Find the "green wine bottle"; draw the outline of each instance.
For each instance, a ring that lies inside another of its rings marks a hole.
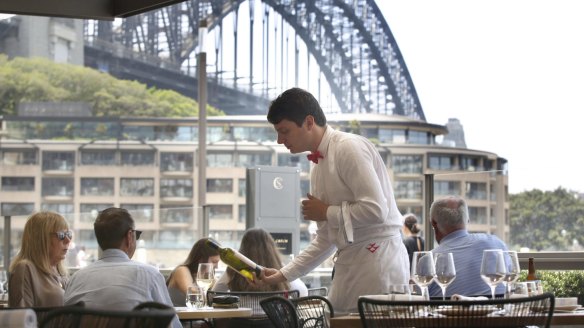
[[[223,247],[217,242],[209,238],[206,242],[208,246],[218,251],[221,259],[224,263],[246,278],[252,281],[254,280],[253,273],[255,272],[257,278],[259,279],[261,273],[262,267],[258,265],[248,258],[234,249],[227,247]]]

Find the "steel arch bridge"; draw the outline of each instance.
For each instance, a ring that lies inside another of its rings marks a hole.
[[[199,29],[199,23],[204,20],[215,37],[215,78],[221,85],[270,99],[288,87],[282,79],[294,80],[294,86],[299,85],[299,75],[311,75],[315,68],[319,70],[317,79],[319,94],[322,87],[321,76],[325,78],[331,95],[335,100],[339,111],[345,113],[379,113],[401,115],[425,121],[425,116],[414,86],[403,58],[389,27],[374,0],[190,0],[144,14],[126,18],[122,23],[101,21],[86,21],[85,28],[86,44],[97,46],[107,45],[111,51],[126,56],[156,63],[162,68],[193,75],[195,68]],[[227,25],[231,25],[233,34],[227,47],[224,31]],[[223,62],[226,57],[233,61],[229,70],[225,70]],[[247,18],[249,23],[244,27],[239,23],[240,17]],[[289,31],[294,33],[292,47],[289,41]],[[248,62],[242,66],[242,54],[246,54]],[[261,48],[256,45],[261,34]],[[305,59],[301,53],[303,49],[307,55]],[[262,59],[259,65],[257,59],[260,55]],[[261,19],[261,30],[257,25]],[[311,63],[316,63],[315,67],[310,68]],[[227,55],[227,49],[234,51]]]

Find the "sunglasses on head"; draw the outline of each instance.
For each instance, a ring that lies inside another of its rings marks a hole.
[[[130,229],[135,232],[136,240],[139,240],[142,233],[142,231],[133,229]]]
[[[71,230],[66,230],[68,231],[61,231],[53,233],[57,236],[57,238],[62,241],[66,238],[64,237],[66,237],[71,240],[73,236],[73,234]]]

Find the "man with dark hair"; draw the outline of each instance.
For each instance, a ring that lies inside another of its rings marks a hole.
[[[456,277],[446,290],[448,297],[457,294],[470,296],[475,295],[491,295],[490,287],[481,279],[480,270],[482,261],[483,249],[498,249],[507,250],[506,244],[495,235],[480,233],[468,233],[467,226],[470,219],[467,205],[464,199],[458,196],[450,196],[441,199],[435,200],[431,206],[430,211],[431,222],[436,240],[440,244],[431,251],[435,253],[453,253],[453,257],[456,271]],[[429,287],[429,296],[442,296],[441,288],[434,282]],[[504,287],[501,283],[495,291],[499,294],[504,294]]]
[[[335,274],[329,296],[337,315],[357,311],[357,300],[360,295],[387,293],[389,284],[407,284],[409,277],[408,255],[399,232],[404,222],[397,207],[387,169],[376,147],[364,137],[334,130],[330,127],[318,102],[309,92],[295,87],[284,92],[271,103],[267,118],[276,130],[278,144],[284,144],[292,153],[313,152],[307,157],[314,162],[311,169],[310,192],[302,203],[302,212],[304,219],[317,222],[316,237],[306,249],[290,263],[281,269],[265,268],[260,281],[251,282],[273,284],[287,280],[292,281],[308,273],[336,252],[335,259]]]
[[[98,244],[103,251],[98,261],[80,270],[73,275],[65,291],[65,305],[70,305],[83,301],[86,307],[113,310],[130,310],[140,303],[151,301],[173,306],[162,274],[155,267],[130,260],[136,249],[136,243],[142,232],[135,229],[134,221],[129,212],[121,208],[108,208],[99,213],[94,224],[94,229]],[[173,327],[182,327],[177,316],[172,323]]]

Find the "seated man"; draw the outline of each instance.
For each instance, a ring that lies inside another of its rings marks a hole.
[[[136,243],[142,231],[135,230],[134,221],[127,210],[119,208],[108,208],[99,213],[94,224],[94,229],[98,244],[103,251],[99,260],[86,267],[81,269],[72,276],[66,288],[64,297],[66,306],[83,301],[86,307],[110,310],[130,310],[142,302],[154,301],[173,307],[163,276],[155,267],[130,260],[136,249]],[[182,327],[177,316],[172,322],[173,327]]]
[[[430,211],[431,222],[436,240],[440,244],[431,251],[435,253],[452,253],[456,271],[456,277],[446,290],[447,297],[456,294],[469,296],[474,295],[491,295],[490,287],[482,279],[480,273],[483,250],[488,249],[498,249],[507,250],[505,243],[494,235],[482,233],[469,233],[466,226],[469,221],[468,207],[464,199],[457,196],[451,196],[433,202]],[[434,281],[429,287],[429,296],[442,296],[441,288]],[[504,286],[501,284],[497,286],[496,294],[504,294]]]

